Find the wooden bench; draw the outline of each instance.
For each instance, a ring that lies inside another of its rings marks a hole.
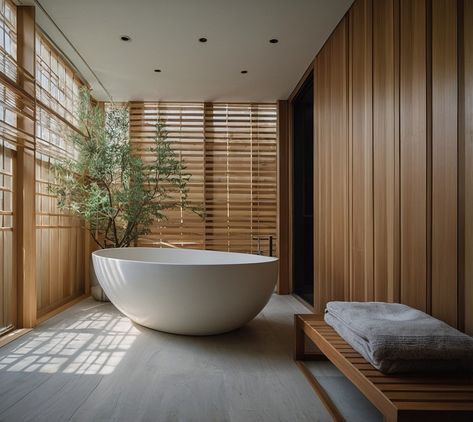
[[[469,376],[453,376],[447,377],[419,375],[386,375],[376,369],[351,347],[328,325],[324,321],[321,315],[295,315],[295,360],[335,421],[343,421],[344,419],[322,386],[303,363],[308,360],[330,360],[360,391],[384,416],[385,421],[451,421],[458,420],[473,421],[473,378]],[[314,354],[306,351],[306,337],[318,348]]]

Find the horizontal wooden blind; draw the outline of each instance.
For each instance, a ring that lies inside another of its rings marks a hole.
[[[130,138],[136,153],[140,154],[145,160],[149,157],[149,151],[156,134],[156,124],[158,120],[165,125],[168,135],[168,140],[172,142],[173,149],[185,163],[188,171],[192,176],[188,185],[191,205],[198,207],[204,207],[204,130],[203,126],[204,116],[204,108],[202,103],[130,103]],[[178,209],[166,211],[167,219],[156,223],[151,229],[150,234],[139,239],[139,246],[167,246],[197,248],[205,248],[205,224],[198,215]]]
[[[205,213],[205,221],[192,214],[178,210],[170,212],[168,220],[156,223],[149,236],[140,239],[139,245],[186,247],[241,252],[255,252],[257,245],[256,236],[273,236],[276,251],[277,215],[277,151],[276,132],[277,110],[275,104],[172,103],[144,103],[132,102],[130,106],[130,139],[137,150],[146,158],[143,147],[148,145],[155,133],[155,126],[158,119],[165,124],[174,148],[185,163],[190,174],[190,197],[193,204],[202,208]],[[260,243],[265,254],[269,253],[267,240]]]
[[[57,199],[48,192],[48,185],[54,182],[54,176],[51,170],[51,163],[58,158],[75,158],[76,152],[74,146],[68,139],[67,133],[76,129],[76,108],[81,82],[74,72],[49,43],[42,34],[37,34],[36,43],[36,72],[37,84],[36,95],[37,101],[36,114],[36,232],[37,254],[36,266],[37,286],[37,305],[39,317],[84,293],[85,285],[84,263],[85,259],[85,235],[81,220],[57,208]]]
[[[276,109],[274,105],[251,104],[208,104],[206,108],[205,121],[206,156],[205,166],[206,176],[206,208],[207,246],[211,249],[244,252],[253,252],[256,245],[253,237],[273,235],[276,242],[277,198],[276,174],[277,164],[276,135]],[[261,245],[265,248],[264,252],[268,253],[267,242],[263,241]]]

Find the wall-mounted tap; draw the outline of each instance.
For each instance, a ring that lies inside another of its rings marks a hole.
[[[269,236],[254,236],[253,239],[257,241],[257,250],[256,254],[258,255],[262,255],[261,242],[261,240],[268,240],[269,250],[269,256],[273,257],[273,236],[271,235]]]

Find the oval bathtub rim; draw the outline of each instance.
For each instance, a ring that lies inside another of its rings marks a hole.
[[[125,247],[121,248],[112,248],[100,249],[92,252],[91,256],[95,257],[138,264],[147,264],[173,266],[196,266],[200,267],[209,266],[209,267],[218,266],[254,265],[278,262],[279,258],[277,257],[236,252],[230,252],[198,249],[176,248],[165,248],[143,247]],[[248,255],[253,257],[266,258],[258,262],[251,262],[215,263],[216,264],[208,263],[185,263],[157,261],[148,261],[114,257],[102,255],[101,252],[115,250],[123,250],[126,249],[145,249],[149,250],[156,249],[161,249],[202,252],[228,254]]]

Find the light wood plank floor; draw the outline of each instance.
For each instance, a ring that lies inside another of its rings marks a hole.
[[[293,314],[307,312],[305,308],[291,296],[274,295],[265,310],[253,321],[241,329],[225,335],[209,337],[187,337],[162,333],[147,329],[132,323],[112,306],[87,299],[41,325],[28,334],[0,349],[0,421],[185,421],[209,422],[214,421],[330,421],[329,416],[292,359],[292,332]],[[371,413],[356,413],[354,419],[365,420]],[[356,403],[364,403],[352,390],[348,393]],[[326,366],[318,368],[329,372],[329,381],[337,378]],[[349,414],[354,402],[349,402],[346,409]]]

